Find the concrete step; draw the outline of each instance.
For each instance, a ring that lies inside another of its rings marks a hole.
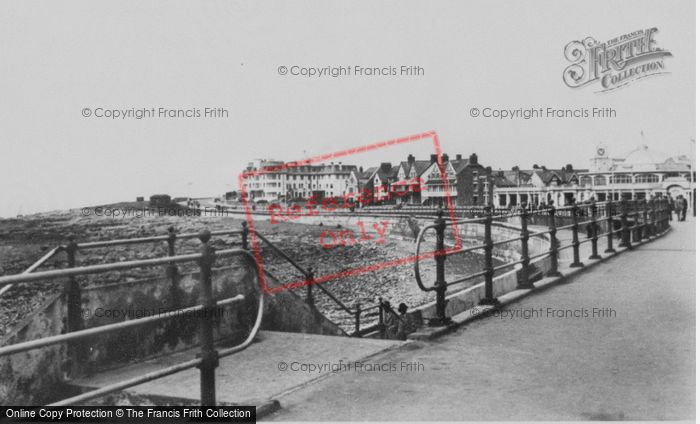
[[[216,374],[217,401],[223,404],[254,405],[259,406],[276,402],[274,398],[305,386],[330,374],[326,371],[303,372],[291,370],[292,364],[335,364],[341,361],[346,363],[364,360],[372,356],[405,343],[400,341],[384,340],[265,331],[261,331],[253,344],[246,350],[221,359]],[[158,404],[171,401],[176,404],[185,400],[198,401],[200,396],[199,369],[192,369],[133,387],[124,391],[131,397],[159,399]],[[70,385],[75,389],[82,392],[103,387],[110,384],[131,378],[194,358],[199,350],[194,348],[188,350],[110,370],[72,381]]]

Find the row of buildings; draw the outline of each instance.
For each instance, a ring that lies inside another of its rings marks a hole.
[[[249,164],[247,171],[277,169],[272,172],[259,173],[246,179],[247,193],[253,202],[274,202],[304,200],[313,196],[317,199],[332,197],[348,197],[365,200],[359,203],[386,204],[444,205],[448,196],[452,198],[453,204],[463,206],[476,206],[488,204],[490,199],[496,207],[510,207],[525,203],[530,205],[553,204],[559,206],[594,198],[600,201],[626,199],[648,199],[659,195],[684,196],[694,205],[694,173],[690,158],[683,156],[672,157],[642,145],[622,158],[610,157],[605,146],[598,146],[589,169],[575,169],[569,164],[557,170],[535,165],[530,169],[494,170],[479,163],[476,153],[464,158],[459,154],[452,158],[445,154],[438,160],[437,154],[425,159],[417,159],[412,155],[395,165],[387,162],[367,169],[340,163],[294,166],[284,166],[284,162],[264,160]],[[445,164],[446,190],[439,163]]]

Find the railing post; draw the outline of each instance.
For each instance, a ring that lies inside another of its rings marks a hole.
[[[493,265],[492,254],[493,250],[492,229],[492,207],[487,205],[484,209],[485,213],[484,230],[484,263],[485,297],[478,303],[481,305],[495,305],[499,303],[498,299],[494,296],[493,289]]]
[[[649,228],[650,228],[649,236],[656,236],[657,232],[657,215],[656,211],[657,199],[651,199],[648,201],[649,209],[649,218],[650,224]]]
[[[628,224],[627,205],[626,199],[620,200],[621,216],[620,221],[621,219],[621,242],[619,246],[622,247],[631,248],[630,238],[631,234],[630,233],[630,229]]]
[[[202,243],[201,250],[202,257],[199,261],[201,285],[201,293],[200,298],[203,308],[200,323],[200,340],[201,350],[199,356],[202,360],[199,366],[200,372],[200,389],[202,406],[216,406],[215,370],[219,363],[218,353],[214,347],[213,331],[214,323],[214,315],[216,311],[216,303],[213,296],[212,279],[212,267],[215,261],[215,249],[208,244],[212,234],[207,230],[202,230],[198,236]]]
[[[650,223],[648,218],[649,204],[647,200],[643,199],[640,202],[642,213],[642,222],[643,222],[642,226],[643,232],[642,230],[641,238],[645,239],[649,239],[650,235]]]
[[[549,221],[550,249],[549,253],[550,255],[550,269],[547,273],[547,277],[558,277],[563,275],[558,271],[558,243],[556,235],[557,231],[556,222],[556,209],[553,205],[548,209]]]
[[[582,267],[583,265],[580,261],[579,248],[580,246],[578,230],[578,206],[574,203],[571,209],[572,217],[573,218],[572,235],[573,261],[570,266],[571,268]]]
[[[660,220],[661,218],[660,201],[657,197],[654,202],[653,207],[654,215],[653,220],[654,218],[654,235],[657,236],[660,234],[661,230],[661,225]]]
[[[378,328],[380,333],[380,337],[383,338],[385,337],[384,320],[384,314],[383,301],[382,297],[379,297],[378,302]]]
[[[520,277],[517,286],[518,289],[528,289],[533,287],[533,285],[529,279],[529,267],[530,263],[528,243],[529,239],[529,233],[527,227],[527,221],[528,215],[527,210],[522,204],[520,210],[521,232],[520,236],[521,242],[521,263],[522,267],[520,273]]]
[[[171,283],[172,306],[176,308],[180,306],[180,293],[178,285],[179,281],[179,270],[176,263],[169,263],[166,268],[166,274]],[[168,256],[172,257],[175,256],[175,251],[176,233],[174,227],[168,227],[168,237],[167,241],[168,247]]]
[[[589,259],[595,260],[596,259],[601,259],[601,257],[598,253],[598,228],[597,211],[597,207],[596,202],[593,202],[591,206],[590,213],[590,222],[592,234],[591,241],[591,245],[592,253]]]
[[[638,199],[633,199],[632,202],[634,210],[634,223],[632,233],[632,242],[639,242],[641,238],[640,235],[639,204]]]
[[[248,250],[248,239],[249,231],[248,224],[245,220],[241,225],[242,225],[242,232],[241,236],[242,240],[242,249],[247,250]]]
[[[64,287],[64,291],[66,298],[67,318],[66,320],[67,332],[74,332],[84,329],[84,323],[82,311],[82,295],[80,285],[75,276],[70,276]],[[68,371],[71,376],[76,376],[79,374],[80,364],[84,364],[86,357],[86,352],[82,341],[78,340],[68,344],[68,355],[70,359],[70,366]],[[67,261],[68,268],[74,268],[76,265],[76,255],[78,248],[75,238],[72,234],[68,239],[68,244],[66,245]]]
[[[308,305],[313,307],[315,302],[314,303],[313,292],[313,285],[312,283],[314,279],[314,272],[312,267],[308,267],[310,268],[307,268],[306,278],[306,282],[307,292],[306,301]]]
[[[659,201],[658,209],[659,213],[660,232],[662,232],[666,230],[667,226],[667,217],[666,210],[668,206],[668,201],[662,197]]]
[[[441,206],[437,213],[437,219],[435,220],[436,228],[436,253],[435,257],[436,263],[436,279],[434,287],[436,294],[436,317],[430,320],[430,326],[440,326],[445,325],[451,321],[446,315],[445,311],[446,307],[446,295],[445,264],[446,258],[444,255],[444,241],[446,225]]]
[[[360,302],[356,302],[355,307],[355,335],[356,337],[360,337],[360,327],[361,307]]]
[[[614,253],[615,251],[613,244],[613,240],[614,236],[613,232],[614,228],[614,209],[613,204],[611,199],[608,199],[606,204],[607,216],[607,223],[608,227],[607,236],[607,247],[604,253]]]

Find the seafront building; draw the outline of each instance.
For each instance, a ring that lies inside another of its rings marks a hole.
[[[314,196],[318,198],[341,197],[347,193],[356,193],[358,186],[358,171],[356,166],[332,162],[330,164],[302,165],[297,166],[292,163],[285,167],[283,161],[261,159],[254,162],[250,162],[245,170],[246,172],[267,170],[245,178],[246,190],[251,201],[258,202],[264,201],[268,202],[289,201],[297,199],[308,199]]]
[[[247,178],[247,192],[252,200],[272,202],[303,199],[351,196],[357,200],[358,193],[370,194],[372,205],[446,205],[448,196],[456,206],[484,206],[491,200],[496,207],[512,207],[526,204],[532,206],[547,204],[561,206],[593,199],[599,201],[629,199],[647,199],[668,195],[674,198],[682,194],[692,206],[695,200],[695,175],[691,159],[686,156],[673,156],[641,146],[621,157],[612,157],[605,146],[599,145],[590,161],[590,169],[576,169],[570,163],[556,170],[536,165],[531,169],[493,170],[480,164],[475,153],[464,159],[460,153],[452,159],[445,153],[440,159],[434,154],[427,160],[416,159],[412,154],[396,165],[387,162],[365,169],[352,165],[337,163],[297,166],[274,160],[260,160],[247,166],[246,171],[276,169]],[[446,190],[439,163],[445,164]]]
[[[668,195],[674,198],[682,194],[690,204],[694,204],[695,196],[695,175],[690,158],[686,156],[673,156],[650,149],[645,144],[621,157],[611,157],[606,146],[598,146],[595,155],[590,161],[591,169],[575,169],[569,164],[561,169],[551,170],[543,166],[523,171],[516,166],[509,171],[494,171],[494,205],[501,207],[510,207],[525,203],[535,205],[552,203],[557,206],[593,199],[599,201],[629,199],[650,199],[654,197]]]

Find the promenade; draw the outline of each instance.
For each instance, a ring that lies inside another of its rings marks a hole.
[[[532,295],[503,309],[501,313],[473,322],[453,333],[430,342],[412,342],[368,360],[366,364],[377,366],[377,370],[340,372],[278,398],[283,408],[263,420],[408,420],[682,420],[695,418],[695,219],[686,222],[672,221],[672,231],[659,239],[607,260],[562,284]],[[402,364],[412,368],[401,371]],[[304,361],[302,357],[287,360]]]

